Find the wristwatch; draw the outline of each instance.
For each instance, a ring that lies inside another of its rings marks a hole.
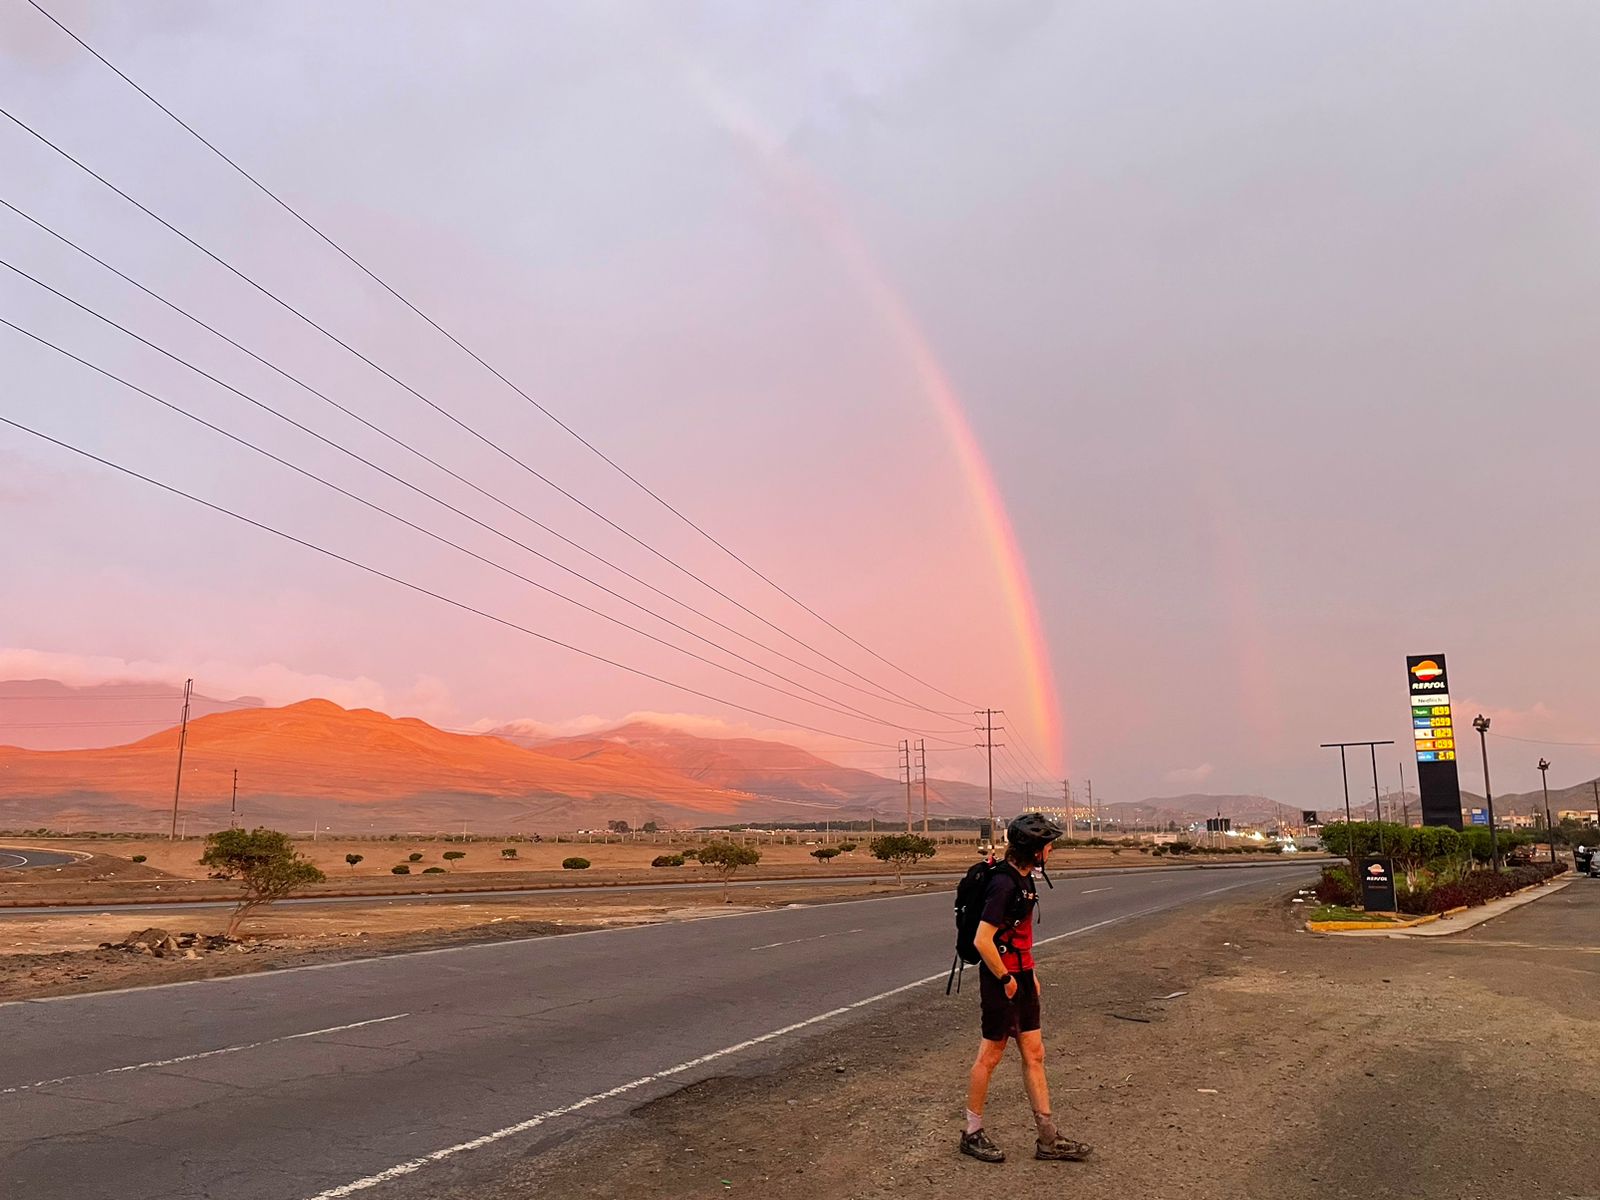
[[[998,982],[1003,989],[1006,984],[1014,980],[1014,975],[1009,972],[999,978]]]

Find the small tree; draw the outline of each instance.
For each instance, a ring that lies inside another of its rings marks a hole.
[[[354,853],[350,853],[345,856],[345,861],[352,870],[357,865],[364,860],[364,856]]]
[[[325,879],[323,872],[298,853],[287,834],[258,827],[254,830],[233,829],[218,831],[207,836],[201,863],[223,877],[241,881],[244,895],[227,922],[226,934],[232,937],[248,913],[290,895],[293,891]]]
[[[642,832],[654,834],[660,831],[658,823],[654,821],[648,821],[643,824],[642,828]]]
[[[868,847],[874,857],[893,866],[896,873],[897,886],[903,886],[903,870],[921,859],[935,856],[937,848],[931,839],[911,834],[892,834],[874,838]]]
[[[608,830],[613,833],[625,835],[631,833],[631,828],[628,822],[624,820],[615,819],[608,821]]]
[[[446,851],[442,856],[446,862],[453,862],[458,861],[466,856],[464,851]]]
[[[722,878],[722,902],[727,904],[729,884],[732,877],[740,866],[754,866],[761,859],[761,852],[755,847],[720,841],[708,844],[699,851],[698,858],[701,864],[710,867]]]
[[[858,847],[857,843],[851,841],[847,841],[839,844],[838,848],[842,853],[849,854],[854,852]]]
[[[511,860],[517,859],[518,854],[516,847],[506,847],[501,850],[502,859]]]
[[[817,859],[820,863],[825,864],[833,858],[838,856],[841,852],[839,848],[830,846],[824,846],[816,849],[811,852],[811,856]]]

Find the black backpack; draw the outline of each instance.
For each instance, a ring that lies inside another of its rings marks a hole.
[[[958,970],[963,976],[965,965],[978,965],[982,961],[975,944],[976,935],[980,924],[990,882],[997,871],[1008,870],[1019,877],[1019,886],[1009,918],[1012,925],[1026,918],[1027,889],[1019,873],[1002,859],[993,862],[981,860],[970,867],[956,887],[954,905],[956,936],[955,955],[947,985],[947,996],[953,987],[959,992]]]

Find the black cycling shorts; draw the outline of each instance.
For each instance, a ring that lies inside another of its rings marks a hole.
[[[1017,984],[1016,997],[1007,999],[1003,985],[984,968],[980,973],[980,988],[983,1040],[1002,1041],[1041,1028],[1041,1008],[1038,986],[1032,969],[1012,972]]]

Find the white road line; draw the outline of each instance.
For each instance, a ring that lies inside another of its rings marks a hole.
[[[822,934],[809,937],[765,944],[749,948],[753,951],[756,951],[817,940],[849,934],[864,932],[864,929],[858,928],[849,930]]]
[[[1108,891],[1113,889],[1106,887],[1102,888],[1089,889],[1079,893],[1079,895],[1090,895]]]
[[[947,977],[945,970],[817,1015],[591,1095],[564,1106],[547,1110],[520,1122],[470,1140],[436,1150],[365,1177],[315,1194],[306,1200],[337,1200],[415,1173],[429,1166],[528,1132],[544,1124],[671,1077],[877,1003]],[[1036,942],[1039,946],[1168,909],[1258,882],[1247,880],[1182,900],[1164,903],[1074,929]]]
[[[91,1078],[175,1065],[254,1049],[289,1041],[324,1035],[389,1022],[407,1017],[409,1012],[390,1016],[333,1027],[325,1028],[252,1043],[233,1046],[187,1055],[129,1065],[101,1071],[63,1077],[0,1089],[0,1096]]]

